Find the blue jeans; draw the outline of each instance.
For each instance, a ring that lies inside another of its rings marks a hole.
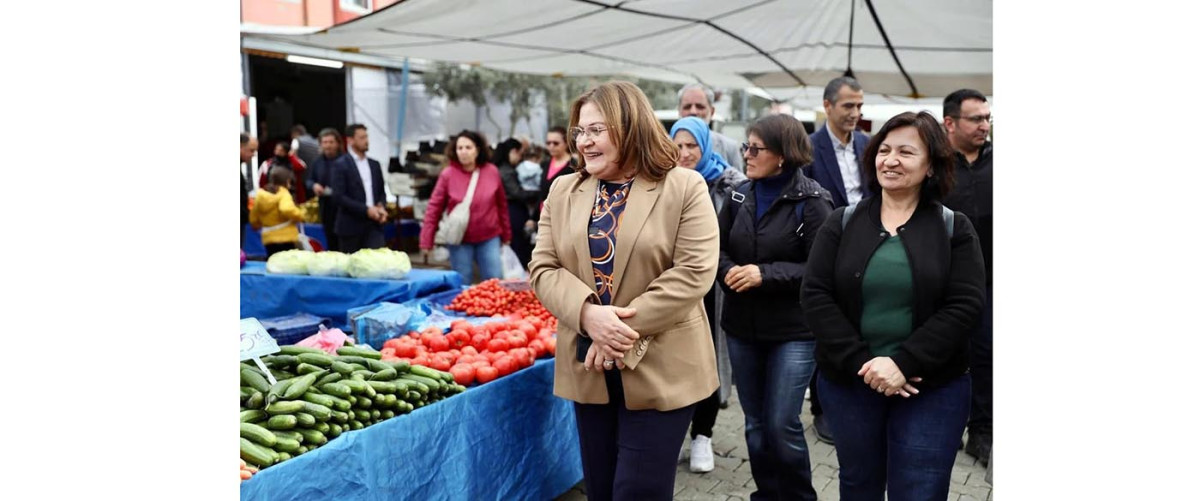
[[[729,336],[727,340],[732,369],[740,402],[745,415],[745,433],[752,474],[757,488],[750,500],[816,500],[817,496],[811,482],[811,465],[800,416],[805,391],[815,367],[814,353],[815,341],[759,342],[744,340]]]
[[[840,499],[847,501],[882,501],[886,489],[888,501],[947,499],[954,461],[965,428],[970,406],[971,378],[965,374],[943,385],[919,389],[920,393],[909,398],[884,396],[873,390],[860,380],[846,385],[831,382],[822,375],[817,376],[826,418],[836,441],[836,450],[840,468]]]
[[[486,241],[474,244],[446,245],[450,255],[450,262],[453,269],[461,275],[464,284],[473,284],[473,265],[478,264],[482,281],[492,278],[502,278],[501,250],[499,237],[495,237]]]

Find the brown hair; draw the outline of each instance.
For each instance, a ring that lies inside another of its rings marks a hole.
[[[581,107],[588,102],[594,104],[602,114],[612,142],[618,152],[617,162],[623,172],[633,171],[633,175],[646,177],[656,181],[662,180],[670,169],[674,168],[678,154],[678,150],[654,114],[652,106],[643,92],[635,84],[625,81],[611,81],[593,88],[578,97],[572,107],[570,119],[570,128],[578,127]],[[566,138],[571,152],[578,153],[577,145],[573,138]],[[578,170],[584,179],[588,174],[581,165]]]
[[[268,170],[268,184],[266,187],[268,192],[276,193],[278,188],[289,188],[293,180],[293,173],[291,169],[283,166],[274,166]]]
[[[932,175],[923,181],[920,190],[920,197],[925,200],[940,201],[952,192],[954,185],[954,172],[956,160],[945,131],[935,118],[927,112],[923,111],[919,113],[905,112],[890,118],[878,133],[873,136],[864,151],[860,168],[870,173],[867,177],[868,189],[875,194],[879,194],[881,189],[875,164],[875,159],[882,143],[890,132],[897,129],[910,126],[917,129],[919,136],[926,146]]]
[[[751,133],[759,137],[763,142],[767,150],[783,157],[783,167],[788,169],[801,167],[812,162],[812,147],[807,133],[802,123],[793,116],[777,114],[762,118],[753,123],[747,130],[747,138]]]
[[[475,145],[477,149],[477,155],[474,163],[477,167],[481,167],[489,163],[489,158],[491,155],[491,151],[483,134],[465,129],[450,139],[445,150],[445,156],[450,160],[462,166],[462,162],[457,158],[456,147],[459,138],[465,137],[471,140]]]

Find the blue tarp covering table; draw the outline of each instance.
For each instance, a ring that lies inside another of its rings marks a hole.
[[[461,286],[461,276],[455,272],[445,270],[413,269],[403,280],[375,280],[338,277],[314,277],[302,275],[271,274],[266,272],[265,263],[249,261],[242,269],[240,278],[241,318],[255,317],[260,319],[288,315],[300,312],[331,318],[336,326],[347,327],[346,311],[353,308],[387,301],[398,303]]]
[[[583,479],[572,403],[552,395],[554,360],[540,360],[533,366],[405,415],[345,434],[315,450],[264,470],[241,484],[241,500],[302,501],[333,499],[344,501],[405,499],[440,500],[550,500],[562,494]]]

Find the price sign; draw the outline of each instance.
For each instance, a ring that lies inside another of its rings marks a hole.
[[[272,385],[277,382],[260,358],[262,356],[272,354],[280,351],[276,340],[269,335],[266,330],[256,318],[248,318],[240,320],[240,361],[253,359],[256,364],[267,376]]]

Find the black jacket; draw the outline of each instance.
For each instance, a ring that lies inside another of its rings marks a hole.
[[[953,379],[967,372],[968,335],[979,319],[985,296],[985,271],[978,238],[968,218],[961,213],[955,213],[953,238],[947,237],[939,203],[922,201],[907,223],[896,230],[908,256],[913,276],[913,331],[892,358],[906,378],[923,377],[923,382],[913,386],[936,385]],[[842,230],[841,220],[844,209],[835,210],[818,232],[812,250],[801,298],[807,320],[817,338],[816,358],[820,372],[835,382],[850,383],[863,380],[855,373],[873,356],[859,331],[862,308],[862,278],[871,257],[888,236],[880,220],[881,197],[877,196],[863,201]]]
[[[530,217],[535,221],[540,221],[541,205],[547,198],[550,188],[554,180],[560,177],[574,173],[581,168],[576,161],[574,157],[571,157],[568,162],[553,178],[547,179],[550,168],[551,159],[544,160],[541,165],[543,170],[543,174],[541,178],[541,192],[535,202],[537,202],[534,212]]]
[[[982,147],[979,155],[973,163],[969,163],[963,154],[955,152],[956,164],[954,189],[944,202],[947,207],[964,213],[971,221],[978,234],[987,271],[988,283],[992,283],[992,199],[992,142],[986,142]]]
[[[514,166],[505,161],[497,165],[505,192],[506,200],[511,203],[516,202],[525,203],[537,200],[541,195],[540,191],[529,191],[524,189],[520,183],[518,175]],[[524,220],[513,224],[524,224]]]
[[[372,228],[382,228],[381,224],[371,220],[367,216],[368,208],[365,187],[353,157],[347,156],[338,167],[334,167],[327,175],[334,190],[332,197],[338,208],[334,229],[336,235],[361,235],[366,233]],[[387,205],[381,165],[377,160],[367,158],[372,181],[373,200],[376,205]]]
[[[720,325],[728,335],[747,340],[776,342],[813,339],[800,306],[800,290],[810,249],[818,229],[833,209],[831,194],[797,169],[793,178],[759,221],[755,223],[757,181],[749,181],[751,189],[740,204],[732,198],[726,200],[718,218],[720,230],[720,246],[717,281],[725,292]],[[724,279],[732,267],[747,264],[758,264],[762,277],[762,285],[739,293],[735,292],[726,285]],[[797,221],[794,204],[806,200],[803,212],[803,226]]]

